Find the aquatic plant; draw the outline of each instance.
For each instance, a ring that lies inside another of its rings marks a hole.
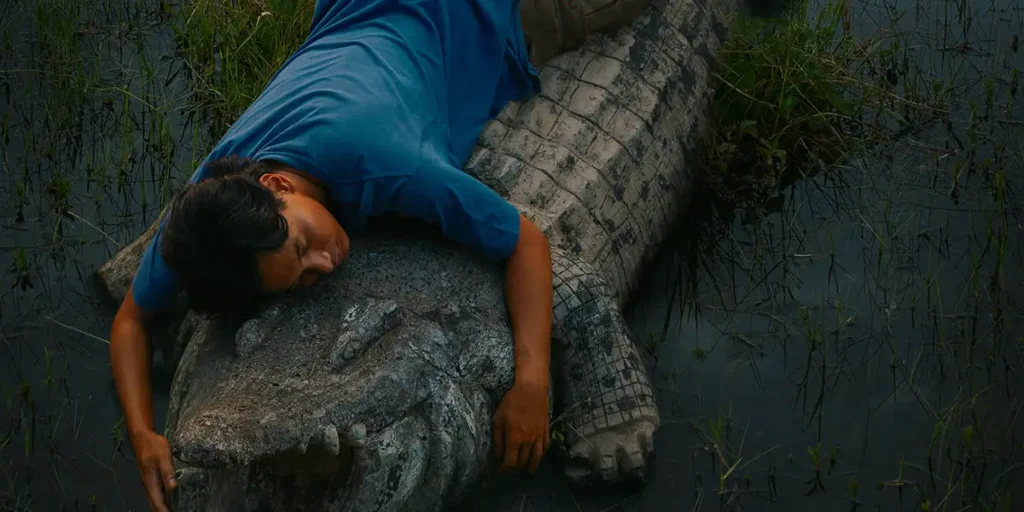
[[[707,138],[701,178],[718,200],[731,204],[742,203],[755,209],[769,209],[781,190],[797,179],[813,174],[837,161],[845,154],[860,146],[868,128],[862,121],[863,113],[872,105],[873,85],[860,79],[858,68],[866,59],[865,51],[848,32],[849,16],[845,1],[831,3],[813,15],[809,13],[809,2],[802,0],[789,10],[773,16],[742,15],[737,19],[721,52],[716,74],[717,87],[712,128]]]

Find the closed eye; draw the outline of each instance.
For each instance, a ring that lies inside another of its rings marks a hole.
[[[292,291],[299,287],[301,278],[305,271],[300,271],[300,273],[291,284],[286,291]],[[297,260],[301,266],[303,250],[300,247],[297,238],[294,244]]]

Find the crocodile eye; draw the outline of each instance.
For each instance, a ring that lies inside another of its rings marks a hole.
[[[284,309],[280,304],[274,304],[256,316],[243,322],[235,334],[235,350],[237,355],[244,357],[250,354],[267,341],[272,332],[272,326],[279,322],[282,317]]]
[[[338,336],[331,349],[330,360],[333,366],[337,368],[344,365],[365,351],[368,346],[389,331],[399,326],[403,322],[397,305],[393,300],[366,299],[346,310]]]

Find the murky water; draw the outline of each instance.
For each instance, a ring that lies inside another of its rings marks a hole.
[[[169,15],[159,2],[80,2],[76,0],[0,1],[0,270],[0,392],[0,509],[7,510],[143,510],[145,502],[110,375],[107,339],[115,310],[94,279],[95,268],[148,225],[171,190],[191,173],[197,131],[189,122],[187,87],[181,64],[168,59],[174,47]],[[156,372],[157,423],[162,423],[169,377]]]
[[[743,214],[730,223],[706,219],[699,203],[692,218],[720,231],[708,248],[694,252],[696,226],[683,226],[674,248],[669,247],[628,315],[637,341],[658,340],[659,350],[651,356],[664,422],[656,438],[657,456],[650,485],[634,494],[568,489],[551,474],[539,478],[503,477],[490,481],[465,509],[515,510],[1019,510],[1024,506],[1024,422],[1021,418],[1024,351],[1024,254],[1022,250],[1024,166],[1022,109],[1016,77],[1024,63],[1016,42],[1024,27],[1024,10],[1012,2],[882,2],[866,0],[850,3],[851,30],[864,40],[886,45],[888,58],[876,61],[877,75],[895,78],[893,110],[904,111],[903,134],[785,191],[781,210],[753,223]]]
[[[880,73],[896,72],[895,96],[911,97],[907,91],[941,91],[945,101],[894,102],[910,127],[897,141],[881,144],[785,191],[781,209],[756,222],[709,220],[699,205],[660,260],[628,316],[637,341],[647,347],[663,414],[652,481],[635,493],[569,489],[549,465],[534,477],[515,475],[486,480],[463,508],[497,510],[1017,510],[1024,501],[1024,424],[1020,418],[1024,341],[1024,258],[1021,251],[1024,119],[1015,76],[1024,65],[1015,40],[1024,30],[1024,11],[1009,0],[966,2],[861,0],[851,4],[852,28],[867,41],[885,33],[890,57],[876,63]],[[0,3],[0,288],[0,390],[0,508],[18,510],[95,509],[140,510],[146,508],[110,378],[106,339],[114,312],[91,275],[115,250],[142,231],[171,190],[188,176],[208,143],[194,117],[181,63],[173,58],[174,5],[109,0],[87,10],[74,0],[29,0]],[[169,376],[157,374],[157,423],[161,423]],[[947,114],[937,116],[925,106],[940,104]]]

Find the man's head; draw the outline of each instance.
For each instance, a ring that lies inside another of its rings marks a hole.
[[[246,307],[255,299],[312,284],[321,276],[330,273],[348,255],[349,241],[344,230],[324,205],[327,197],[319,184],[295,170],[237,157],[227,157],[207,164],[205,178],[197,183],[187,185],[174,200],[162,237],[161,253],[170,268],[179,275],[191,307],[201,312],[215,313]]]

